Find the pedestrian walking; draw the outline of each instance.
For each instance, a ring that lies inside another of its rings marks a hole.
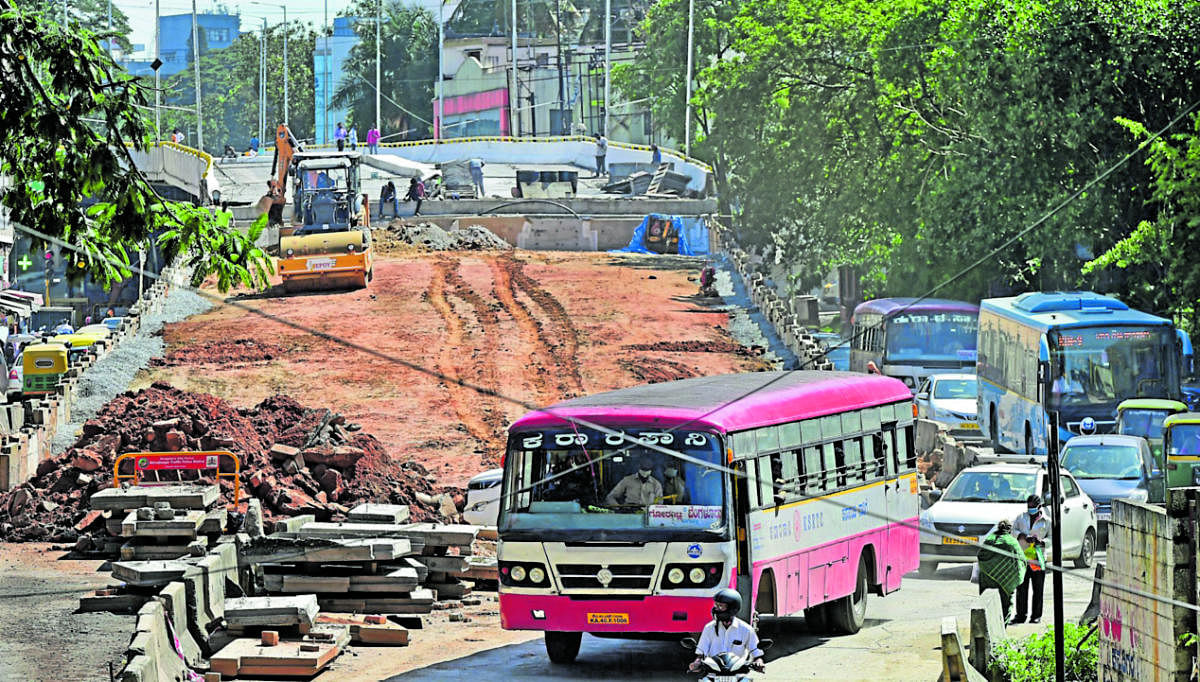
[[[366,140],[370,154],[378,154],[379,150],[379,142],[381,138],[381,134],[379,130],[376,126],[372,126],[367,133]]]
[[[469,169],[475,188],[477,197],[482,197],[485,195],[483,181],[483,172],[484,162],[479,158],[471,158],[469,161]]]
[[[358,140],[356,126],[352,123],[349,128],[347,135],[349,145],[351,150],[356,150]]]
[[[659,149],[656,144],[651,144],[651,164],[656,170],[662,162],[662,155]]]
[[[1006,520],[1000,520],[994,531],[984,538],[978,557],[979,577],[979,594],[988,589],[995,589],[999,592],[1003,614],[1006,621],[1012,616],[1011,606],[1014,593],[1018,588],[1026,574],[1025,563],[1019,542],[1012,534],[1013,524]]]
[[[607,174],[606,167],[606,155],[608,146],[608,142],[605,136],[601,134],[595,134],[595,143],[596,177]]]
[[[415,201],[416,205],[413,216],[419,216],[422,202],[425,195],[425,191],[424,184],[417,178],[412,178],[410,182],[410,186],[406,197],[406,201]]]
[[[344,151],[347,132],[342,122],[338,122],[334,135],[338,151]]]
[[[383,219],[384,208],[385,204],[390,202],[393,207],[393,217],[398,217],[399,211],[399,202],[395,185],[393,181],[389,180],[387,184],[383,186],[380,197],[379,206],[379,218]]]
[[[182,144],[185,138],[182,132],[179,128],[175,128],[172,133],[170,137],[171,141],[177,144]]]
[[[260,145],[260,141],[255,133],[251,133],[248,150],[252,152],[257,155]]]
[[[1016,613],[1012,623],[1025,623],[1027,613],[1029,623],[1034,624],[1039,623],[1042,615],[1045,577],[1045,541],[1050,533],[1050,521],[1042,511],[1042,500],[1037,494],[1030,494],[1027,499],[1027,511],[1016,518],[1013,523],[1014,532],[1027,563],[1028,568],[1016,593]]]

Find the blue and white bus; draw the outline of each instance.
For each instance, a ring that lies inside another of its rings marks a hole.
[[[1016,297],[985,299],[980,306],[977,373],[979,377],[978,410],[980,428],[999,449],[1041,455],[1048,453],[1051,413],[1059,412],[1060,442],[1080,433],[1081,423],[1091,417],[1099,434],[1114,430],[1117,404],[1128,398],[1162,398],[1180,400],[1183,369],[1191,363],[1192,350],[1190,340],[1172,321],[1132,309],[1121,301],[1091,292],[1031,292]]]

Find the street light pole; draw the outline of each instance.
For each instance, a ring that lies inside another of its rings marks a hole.
[[[602,135],[607,139],[609,132],[609,114],[610,92],[611,58],[611,0],[605,0],[605,62],[604,95],[603,130]]]
[[[512,61],[511,65],[512,77],[512,84],[510,92],[510,136],[517,137],[516,123],[517,111],[519,105],[518,84],[517,51],[518,46],[517,41],[517,0],[512,0],[511,4],[512,20],[511,34],[512,48]]]
[[[289,27],[287,19],[287,9],[286,5],[281,5],[283,10],[284,28],[283,59],[284,99],[284,115],[283,120],[284,124],[288,124],[290,120],[289,111],[289,90],[288,86],[290,75],[288,64],[288,39]]]
[[[375,130],[381,130],[381,54],[381,35],[382,13],[382,0],[377,0],[376,43],[375,86]]]
[[[329,111],[329,62],[331,50],[330,43],[330,35],[324,36],[323,73],[323,130],[321,138],[328,145],[329,125],[328,115]],[[324,0],[324,7],[323,32],[328,31],[328,0]]]
[[[159,71],[160,67],[154,69],[155,89],[155,122],[156,140],[161,140],[161,124],[160,111],[161,101],[160,80]],[[160,63],[161,59],[160,32],[160,0],[155,0],[155,61]]]
[[[201,89],[198,35],[198,22],[196,10],[196,0],[192,0],[192,33],[194,68],[195,92],[195,105],[197,120],[197,131],[196,148],[203,151],[202,93]]]
[[[685,111],[685,156],[690,156],[691,128],[691,109],[693,66],[694,0],[689,0],[688,19],[687,54],[686,92]]]
[[[438,34],[438,90],[437,94],[438,100],[438,109],[437,124],[434,131],[436,139],[442,139],[443,135],[444,117],[444,70],[443,63],[444,41],[444,11],[445,1],[439,3]]]
[[[260,139],[267,139],[266,132],[266,89],[267,67],[266,51],[267,31],[267,22],[266,17],[262,17],[262,32],[260,40],[260,88],[259,97],[260,119]]]
[[[561,30],[561,9],[560,0],[555,0],[556,26],[555,30],[556,38],[556,56],[557,64],[559,93],[558,102],[559,122],[557,134],[564,135],[568,132],[565,128],[564,123],[565,99],[565,88],[562,53]]]

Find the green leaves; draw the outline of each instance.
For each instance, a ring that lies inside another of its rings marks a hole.
[[[16,223],[34,228],[70,245],[86,268],[71,268],[72,279],[88,274],[107,286],[131,275],[129,254],[155,235],[170,256],[184,251],[193,257],[199,278],[216,273],[219,285],[264,286],[271,264],[248,236],[233,229],[228,214],[214,215],[206,208],[163,201],[136,170],[128,149],[144,149],[149,130],[138,108],[147,105],[146,93],[138,82],[120,70],[88,30],[73,25],[68,33],[30,13],[6,11],[0,17],[0,73],[12,74],[0,90],[0,174],[12,177],[12,184],[0,197]],[[36,249],[47,245],[39,239],[33,240]]]

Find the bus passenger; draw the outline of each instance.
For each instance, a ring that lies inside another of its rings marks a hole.
[[[1064,371],[1054,382],[1051,389],[1053,394],[1057,396],[1083,396],[1085,392],[1082,384],[1074,374]]]
[[[657,503],[663,496],[663,486],[657,479],[652,476],[653,460],[647,456],[642,456],[639,460],[638,471],[623,478],[606,497],[605,502],[608,506],[646,506]]]
[[[668,504],[683,505],[688,504],[689,498],[686,488],[686,483],[678,469],[677,465],[673,463],[668,463],[663,470],[664,478],[664,503]]]

